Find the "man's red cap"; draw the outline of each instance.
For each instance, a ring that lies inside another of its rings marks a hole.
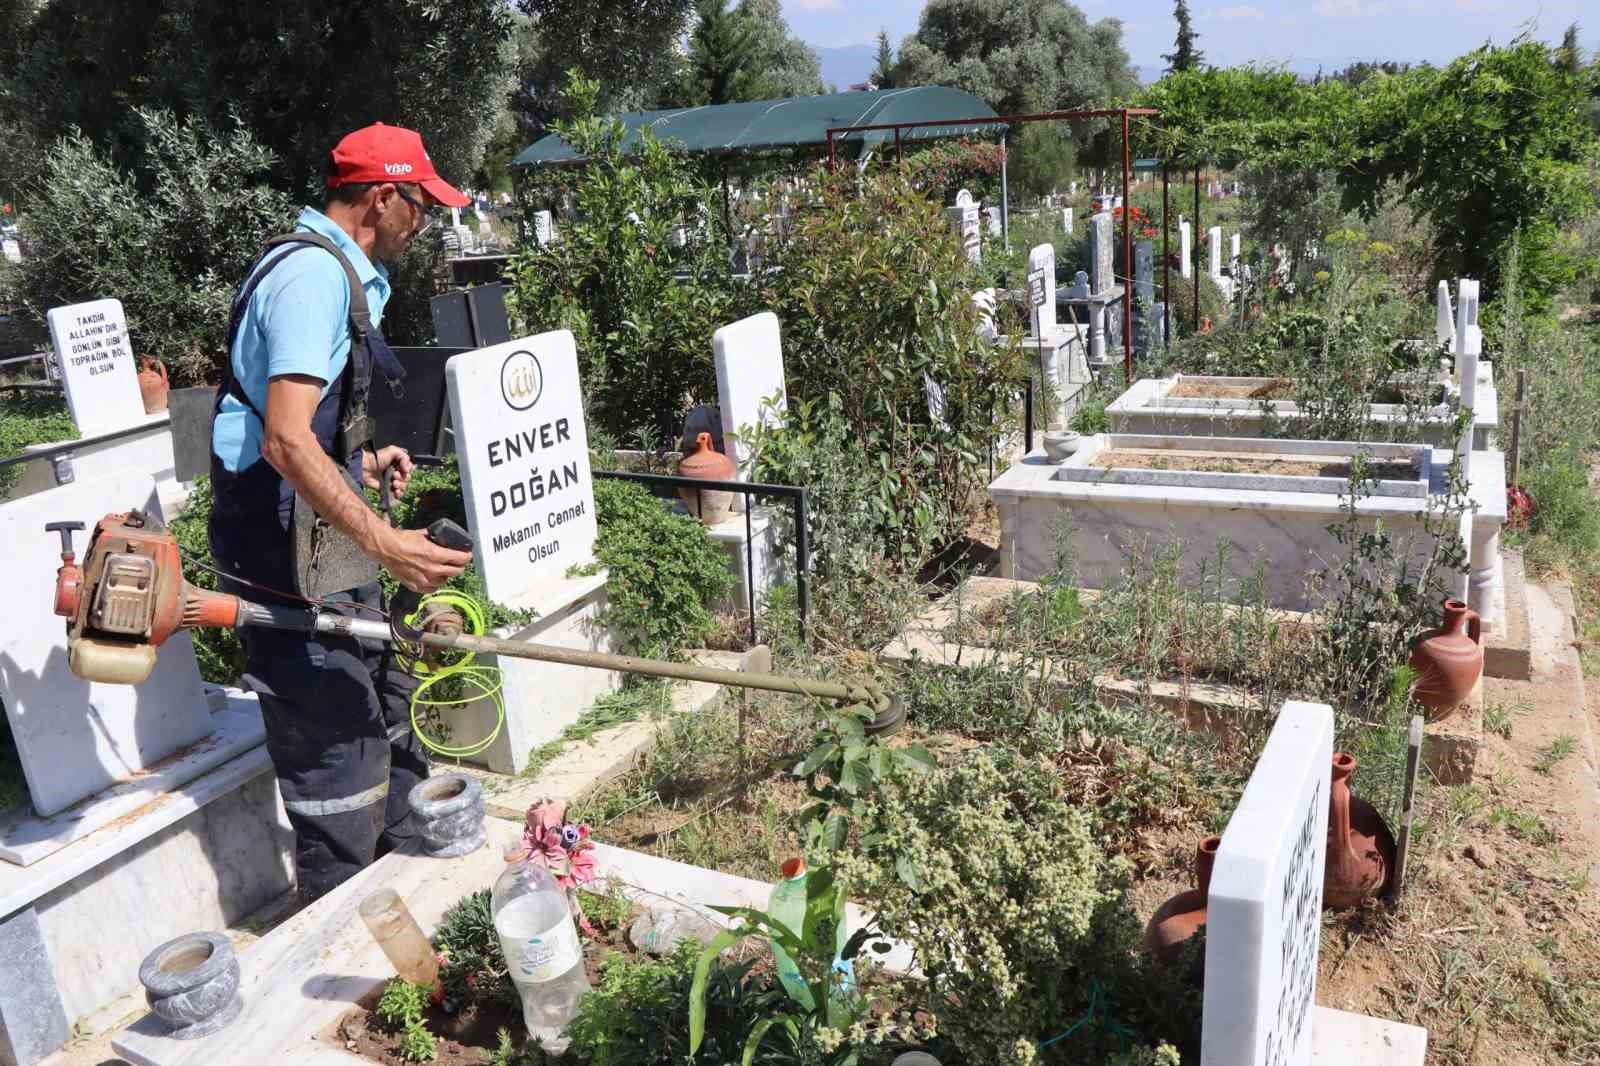
[[[449,207],[467,207],[472,201],[439,177],[417,131],[376,123],[346,135],[332,150],[332,167],[326,184],[330,188],[351,184],[395,182],[418,184],[437,201]]]

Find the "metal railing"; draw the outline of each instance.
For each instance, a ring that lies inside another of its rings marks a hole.
[[[756,619],[756,592],[754,576],[754,553],[751,497],[789,499],[795,528],[796,580],[797,602],[802,640],[808,639],[809,605],[808,573],[810,553],[808,519],[807,489],[803,487],[738,481],[713,481],[670,475],[598,470],[593,472],[593,477],[630,481],[653,487],[697,490],[697,513],[703,513],[703,499],[698,493],[706,491],[723,491],[741,494],[744,499],[745,537],[746,594],[751,646],[758,643]]]

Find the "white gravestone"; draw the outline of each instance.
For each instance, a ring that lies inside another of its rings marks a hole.
[[[585,422],[574,339],[570,331],[554,331],[456,355],[446,363],[446,380],[462,483],[477,564],[490,598],[515,609],[536,597],[540,584],[564,577],[570,567],[591,562],[597,526]]]
[[[1110,212],[1100,212],[1091,217],[1089,229],[1090,249],[1090,277],[1092,292],[1096,294],[1105,293],[1115,285],[1113,247],[1113,221]]]
[[[23,260],[19,242],[10,238],[0,241],[0,252],[9,262],[20,264]]]
[[[1180,221],[1180,267],[1181,277],[1187,280],[1192,278],[1193,271],[1192,236],[1192,227],[1188,221]]]
[[[1000,336],[994,315],[997,301],[996,289],[991,288],[979,290],[972,295],[972,302],[978,314],[977,332],[980,337],[992,344],[997,342]]]
[[[786,411],[786,392],[779,321],[773,312],[763,312],[718,329],[713,336],[714,359],[725,444],[738,462],[740,477],[748,480],[751,455],[746,438],[749,429],[782,425]]]
[[[53,614],[54,588],[60,550],[58,534],[44,532],[48,521],[80,521],[86,528],[74,536],[79,562],[84,561],[89,533],[104,514],[137,508],[162,516],[150,474],[80,480],[0,506],[0,541],[7,546],[6,583],[10,607],[6,624],[0,628],[0,690],[36,813],[46,818],[114,784],[134,778],[164,758],[208,735],[213,726],[189,633],[178,631],[161,646],[152,675],[138,686],[84,682],[69,671],[64,619]]]
[[[1312,1031],[1320,935],[1334,723],[1329,705],[1290,701],[1284,704],[1222,838],[1208,892],[1201,1066],[1309,1066],[1312,1060]]]
[[[1241,234],[1235,233],[1230,236],[1230,262],[1235,270],[1237,270],[1241,254]]]
[[[1053,246],[1047,243],[1034,246],[1027,257],[1027,269],[1029,273],[1040,270],[1044,270],[1044,299],[1042,305],[1031,309],[1029,326],[1036,325],[1036,337],[1049,338],[1056,332],[1056,305],[1055,301],[1056,281],[1055,256]]]
[[[539,246],[548,246],[553,240],[553,213],[548,210],[540,210],[535,213],[534,228],[535,239]]]
[[[992,238],[1002,237],[1002,224],[1001,209],[997,206],[990,206],[983,209],[987,219],[987,225],[988,235]]]
[[[1220,279],[1221,273],[1222,232],[1220,227],[1212,227],[1207,231],[1208,253],[1208,272],[1213,279]]]
[[[70,411],[81,435],[115,432],[146,420],[122,306],[117,299],[103,299],[51,309],[47,317],[55,358],[61,372]]]
[[[1062,209],[1062,219],[1064,234],[1071,237],[1074,233],[1074,209],[1069,207]]]
[[[1447,351],[1453,348],[1455,337],[1454,311],[1451,302],[1449,286],[1445,280],[1440,280],[1437,287],[1436,304],[1436,320],[1435,325],[1436,343]]]

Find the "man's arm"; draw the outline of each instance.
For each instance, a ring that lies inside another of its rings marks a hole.
[[[328,522],[351,538],[362,551],[385,567],[401,584],[418,592],[430,592],[461,571],[471,560],[471,555],[434,545],[421,530],[397,530],[389,526],[349,487],[339,469],[323,450],[311,428],[313,415],[322,395],[323,381],[307,375],[290,374],[272,378],[269,383],[261,455]]]

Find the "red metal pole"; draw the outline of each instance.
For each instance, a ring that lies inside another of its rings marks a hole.
[[[1125,270],[1123,303],[1125,366],[1125,384],[1130,387],[1133,383],[1132,313],[1131,303],[1133,294],[1133,257],[1131,223],[1133,217],[1130,190],[1131,151],[1128,113],[1125,109],[1121,114],[1122,132],[1122,182],[1124,265]]]
[[[830,129],[827,134],[828,170],[830,174],[836,173],[836,152],[833,131]]]

